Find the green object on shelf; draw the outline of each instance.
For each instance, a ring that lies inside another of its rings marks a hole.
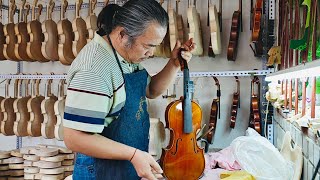
[[[317,77],[316,80],[316,94],[320,94],[320,77]]]

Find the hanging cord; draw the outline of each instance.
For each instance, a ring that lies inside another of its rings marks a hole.
[[[4,80],[0,82],[0,84],[1,84],[7,80]]]
[[[315,180],[317,174],[320,167],[320,158],[319,160],[316,167],[315,171],[312,177],[312,180]]]

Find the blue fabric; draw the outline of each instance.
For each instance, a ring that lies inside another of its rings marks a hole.
[[[94,158],[85,155],[80,153],[77,153],[76,158],[75,167],[73,173],[73,179],[76,180],[95,180],[96,173],[94,165]]]
[[[139,149],[148,152],[149,136],[149,130],[150,126],[149,115],[147,110],[146,95],[147,78],[148,74],[146,70],[142,70],[129,74],[124,74],[126,95],[126,102],[117,119],[113,120],[111,124],[106,127],[101,134],[102,135],[113,140]],[[88,160],[92,163],[85,166],[86,167],[95,167],[95,179],[100,180],[135,180],[142,179],[137,174],[131,162],[122,160],[116,160],[96,159],[92,162],[92,157],[87,156]],[[87,177],[92,177],[90,172],[86,171],[83,167],[82,172],[74,171],[73,179],[86,180]],[[82,165],[76,163],[75,169]],[[84,161],[82,160],[78,160],[78,156],[76,161]],[[83,158],[84,154],[79,157]]]
[[[100,125],[104,124],[105,119],[97,118],[83,116],[75,115],[67,113],[64,113],[64,119],[69,120],[67,119],[72,119],[72,121],[81,122],[91,124],[96,124]]]

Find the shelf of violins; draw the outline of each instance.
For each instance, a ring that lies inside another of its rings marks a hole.
[[[279,2],[280,15],[278,36],[281,37],[278,42],[278,46],[272,47],[269,52],[271,58],[269,62],[277,67],[279,71],[266,78],[273,82],[270,86],[267,95],[267,99],[270,100],[277,109],[278,113],[282,118],[287,120],[295,125],[313,139],[320,136],[320,121],[319,106],[316,106],[316,85],[317,81],[316,78],[320,76],[320,59],[320,51],[319,47],[320,39],[320,10],[320,2],[317,0],[304,1],[294,0],[285,0]],[[307,85],[311,88],[311,93],[307,99]]]

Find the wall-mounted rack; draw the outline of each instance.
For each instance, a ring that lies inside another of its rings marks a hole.
[[[268,69],[270,70],[262,70],[242,71],[229,71],[209,72],[190,72],[190,77],[204,77],[221,76],[225,76],[223,77],[230,76],[240,76],[238,77],[245,76],[265,76],[273,72],[273,69]],[[23,74],[17,74],[19,75],[13,74],[0,74],[0,79],[65,79],[67,75],[41,75]],[[178,72],[177,77],[182,77],[183,74]]]

